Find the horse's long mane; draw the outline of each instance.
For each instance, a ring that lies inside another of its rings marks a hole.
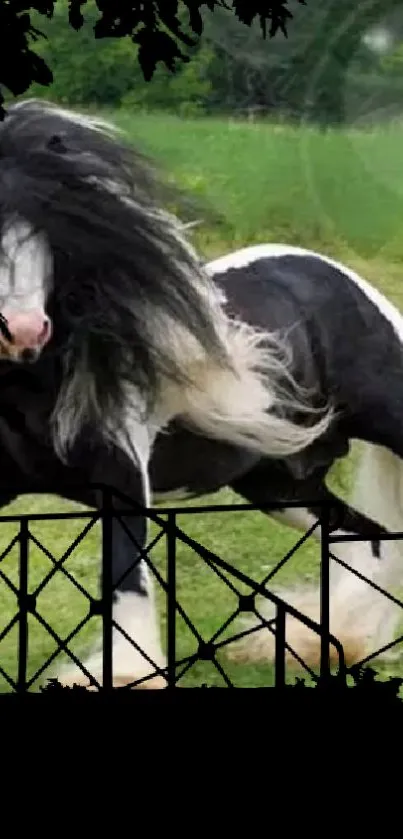
[[[192,334],[209,355],[215,354],[219,363],[230,364],[212,318],[208,281],[197,256],[183,238],[177,220],[159,208],[171,192],[156,176],[156,171],[146,157],[121,140],[115,127],[106,122],[65,111],[48,103],[29,100],[10,107],[7,118],[0,127],[0,204],[2,217],[22,216],[35,228],[45,233],[54,258],[54,292],[52,300],[56,342],[67,341],[67,365],[71,370],[88,369],[99,386],[96,397],[100,412],[109,415],[105,399],[118,411],[123,399],[122,381],[136,385],[149,402],[153,400],[160,376],[183,380],[185,367],[168,348],[174,329],[179,326]]]
[[[278,355],[280,345],[272,335],[261,335],[244,324],[234,324],[226,315],[217,288],[186,239],[177,218],[161,208],[173,192],[162,182],[148,159],[122,140],[115,126],[101,120],[62,109],[43,101],[29,100],[12,105],[0,129],[0,224],[21,218],[46,240],[53,259],[53,283],[47,307],[55,325],[51,352],[60,354],[62,386],[54,414],[56,425],[55,441],[60,453],[70,445],[85,424],[99,428],[116,441],[117,425],[126,423],[128,401],[132,400],[133,412],[143,411],[140,424],[153,414],[162,418],[182,414],[202,430],[241,445],[248,442],[266,453],[288,454],[305,446],[328,428],[329,415],[317,421],[312,406],[295,387],[289,402],[315,419],[308,429],[297,425],[284,416],[282,397],[275,394],[276,382],[288,377],[287,362]]]

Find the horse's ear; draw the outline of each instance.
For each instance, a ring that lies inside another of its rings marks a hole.
[[[58,154],[66,154],[68,150],[64,142],[62,135],[55,134],[50,137],[47,143],[47,148],[52,151]]]

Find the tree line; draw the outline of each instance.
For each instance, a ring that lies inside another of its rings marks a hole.
[[[94,38],[94,28],[99,14],[96,4],[90,0],[85,7],[84,23],[77,31],[69,24],[69,0],[58,0],[51,20],[32,20],[47,37],[38,41],[34,49],[52,70],[54,80],[50,89],[34,83],[28,94],[50,97],[65,104],[161,109],[189,116],[201,114],[264,114],[294,120],[304,119],[324,124],[339,124],[356,118],[359,112],[400,111],[403,100],[403,10],[397,0],[357,3],[353,0],[307,0],[307,7],[296,0],[289,3],[293,18],[286,35],[280,32],[275,38],[263,39],[258,19],[246,27],[226,8],[204,9],[202,37],[186,50],[191,61],[179,64],[174,73],[162,65],[157,66],[151,81],[146,81],[139,62],[139,46],[127,36]],[[377,25],[391,33],[391,45],[385,53],[376,51],[363,36]],[[178,15],[186,25],[186,8]]]

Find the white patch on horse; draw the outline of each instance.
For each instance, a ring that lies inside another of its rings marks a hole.
[[[176,342],[175,354],[177,358],[188,358],[186,371],[192,383],[185,387],[177,387],[168,381],[162,391],[161,402],[166,412],[165,422],[176,417],[210,437],[228,442],[270,456],[286,456],[304,449],[327,431],[333,417],[331,408],[319,420],[309,401],[309,397],[293,379],[289,369],[289,350],[277,337],[256,329],[242,322],[227,320],[221,329],[222,338],[233,364],[233,369],[225,369],[198,355],[190,337],[172,333],[172,340]],[[280,404],[292,410],[308,413],[317,421],[310,427],[298,426],[291,421],[272,413],[273,409]],[[277,387],[277,383],[282,377],[290,383],[290,394],[286,394]]]
[[[401,555],[392,542],[382,543],[382,560],[373,556],[371,542],[335,543],[330,546],[331,553],[348,565],[351,571],[330,558],[330,632],[341,641],[348,664],[357,661],[392,641],[401,615],[401,609],[354,574],[354,570],[384,589],[398,582],[401,576]],[[315,665],[320,661],[320,635],[313,632],[297,619],[287,615],[286,628],[286,639],[291,648],[308,664]],[[229,654],[233,659],[253,661],[273,660],[275,652],[275,638],[269,630],[263,628],[234,645],[234,652]],[[270,583],[270,588],[305,615],[320,625],[320,588],[318,584],[275,589]],[[306,532],[318,519],[305,508],[288,508],[282,511],[274,511],[270,516],[283,524]],[[268,600],[258,605],[261,613],[268,621],[276,615]],[[311,536],[320,543],[321,537],[321,528],[319,523]],[[331,647],[331,659],[336,662],[336,649]],[[347,531],[337,530],[332,534],[348,536]],[[248,627],[257,626],[259,622],[246,620]],[[371,509],[361,510],[367,515],[371,515]]]
[[[25,219],[11,219],[4,225],[1,243],[0,282],[0,311],[4,308],[8,312],[33,310],[38,309],[45,310],[52,267],[52,259],[51,252],[43,235],[34,231],[32,227]]]
[[[166,667],[166,659],[162,651],[157,613],[155,606],[153,590],[149,577],[147,581],[148,592],[147,596],[130,592],[117,592],[117,602],[113,604],[113,620],[119,628],[113,628],[113,648],[112,653],[113,683],[114,687],[121,687],[143,679],[142,683],[132,687],[158,689],[166,687],[166,679],[161,673]],[[58,675],[58,680],[65,686],[81,685],[89,688],[89,679],[77,666],[67,668]],[[103,681],[102,649],[93,653],[83,665],[102,688]],[[128,640],[125,635],[134,641],[135,645]]]
[[[116,441],[120,447],[140,470],[142,479],[143,499],[143,505],[147,508],[151,506],[151,501],[152,493],[149,475],[149,462],[154,441],[160,427],[160,423],[145,422],[141,419],[144,412],[144,403],[137,394],[136,398],[141,408],[133,408],[133,396],[127,404],[132,408],[127,410],[127,414],[124,420],[123,429],[120,429],[116,435]],[[130,389],[134,392],[134,388]]]
[[[306,531],[310,528],[317,522],[317,518],[305,508],[294,508],[290,507],[282,510],[276,510],[270,513],[270,517],[289,527],[301,530]],[[319,523],[317,528],[320,533],[320,527]]]
[[[153,493],[152,496],[152,502],[156,504],[165,503],[169,501],[173,501],[177,500],[181,501],[185,501],[190,498],[193,494],[187,487],[180,488],[163,492]]]
[[[402,531],[403,518],[403,461],[393,453],[381,446],[366,443],[361,445],[361,454],[356,471],[351,503],[356,509],[379,523],[390,532]],[[403,547],[400,540],[384,540],[381,545],[381,556],[376,583],[388,591],[401,588],[403,560]],[[384,613],[378,623],[378,646],[386,645],[394,639],[397,628],[402,619],[402,609],[384,598]],[[362,567],[360,571],[366,575],[366,570]]]

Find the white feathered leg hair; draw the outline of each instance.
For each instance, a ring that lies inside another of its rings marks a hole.
[[[380,559],[374,556],[370,542],[334,543],[330,550],[353,570],[346,569],[332,559],[330,569],[330,629],[343,645],[347,663],[354,664],[394,641],[403,616],[402,608],[355,575],[354,570],[397,598],[403,581],[403,546],[397,541],[382,541]],[[351,497],[351,505],[390,531],[402,530],[403,514],[403,462],[384,448],[365,444],[357,465]],[[286,641],[308,665],[317,666],[320,660],[320,637],[296,620],[287,616],[286,629]],[[271,661],[274,657],[274,635],[264,628],[234,645],[229,657],[239,661]],[[320,585],[301,586],[297,583],[295,587],[276,589],[277,593],[307,616],[320,623]],[[282,520],[306,531],[315,519],[307,514],[296,523],[294,511],[288,511]],[[259,608],[265,618],[272,618],[275,614],[266,602]],[[331,659],[333,664],[337,663],[336,650],[331,646]],[[399,653],[395,650],[384,654],[385,659]],[[296,661],[290,654],[288,662]],[[258,624],[247,621],[249,626]],[[316,537],[320,538],[319,526]]]

